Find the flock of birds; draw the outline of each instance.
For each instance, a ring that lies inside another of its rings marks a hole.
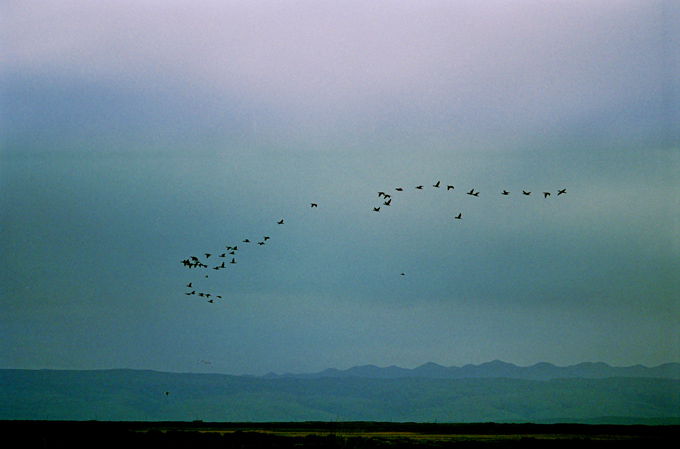
[[[372,208],[374,212],[380,212],[382,206],[391,206],[392,195],[383,191],[378,191],[378,198],[382,198],[384,200],[382,204]],[[475,197],[479,197],[480,193],[473,188],[465,194]],[[557,196],[565,194],[567,189],[557,189]],[[441,188],[441,181],[438,181],[431,186],[434,188]],[[547,191],[541,192],[544,198],[551,196],[551,192]],[[504,189],[500,193],[501,195],[506,196],[510,195],[510,192]],[[531,191],[522,190],[522,195],[527,196],[531,195]],[[456,189],[453,185],[446,185],[446,189],[447,191]],[[425,186],[421,185],[416,185],[415,190],[423,190]],[[397,187],[393,189],[398,192],[402,192],[405,190],[401,187]],[[462,219],[462,213],[460,213],[452,218],[456,219]]]
[[[251,241],[249,238],[242,239],[240,243],[236,244],[225,245],[224,249],[218,254],[204,252],[200,256],[193,255],[181,260],[182,265],[188,269],[207,270],[211,269],[217,272],[228,269],[228,265],[234,265],[237,263],[236,259],[239,249],[239,245],[252,245],[265,246],[270,238],[270,236],[262,236],[262,238]],[[197,296],[203,298],[209,303],[213,303],[217,299],[222,299],[224,296],[200,289],[195,285],[196,281],[193,280],[185,284],[186,290],[185,295],[190,296]],[[386,191],[378,191],[378,197],[383,203],[372,208],[374,212],[380,212],[382,207],[390,207],[392,203],[392,195]],[[480,192],[473,189],[464,193],[473,197],[480,197]],[[567,189],[557,189],[556,197],[567,193]],[[547,198],[551,196],[551,192],[547,191],[542,191],[543,198]],[[530,196],[532,192],[530,191],[522,190],[522,196]],[[431,188],[441,188],[441,182],[437,181]],[[446,191],[455,190],[454,185],[446,185]],[[507,196],[511,193],[506,190],[501,190],[500,195]],[[453,219],[462,220],[462,213],[459,212]],[[313,202],[309,204],[311,208],[318,208],[318,203]],[[415,190],[424,190],[424,185],[416,185]],[[393,191],[400,192],[405,191],[402,187],[396,187]],[[284,220],[282,219],[276,221],[276,225],[284,225]],[[211,257],[218,262],[209,263]],[[209,275],[206,271],[203,277],[208,279]],[[404,276],[405,272],[400,274]]]

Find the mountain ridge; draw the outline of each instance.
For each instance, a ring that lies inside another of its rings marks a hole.
[[[412,369],[404,368],[393,365],[382,368],[372,364],[355,366],[344,370],[330,368],[314,373],[290,373],[278,374],[271,372],[262,376],[253,376],[267,379],[290,378],[300,379],[357,377],[362,378],[381,378],[385,379],[418,377],[442,379],[487,378],[503,378],[537,380],[545,380],[565,378],[597,378],[620,377],[636,377],[680,379],[680,363],[674,362],[665,363],[654,367],[648,367],[640,364],[624,367],[614,367],[602,362],[582,362],[577,364],[560,367],[548,362],[539,362],[526,367],[519,366],[496,359],[479,365],[467,364],[461,367],[453,366],[448,367],[432,362],[427,362]]]
[[[363,421],[434,422],[501,422],[664,423],[680,421],[680,380],[648,377],[569,378],[545,380],[498,378],[466,378],[456,379],[417,377],[375,378],[357,377],[281,378],[271,379],[210,373],[173,373],[148,370],[115,369],[109,370],[24,370],[0,369],[0,420],[207,421],[216,422]],[[349,371],[353,373],[385,374],[384,368],[373,366]],[[438,366],[427,364],[420,372],[439,372]],[[387,374],[397,375],[405,370],[388,366]],[[500,364],[490,364],[499,368],[514,369]]]

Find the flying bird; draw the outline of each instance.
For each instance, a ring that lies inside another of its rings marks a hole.
[[[210,253],[205,253],[206,258],[208,258],[212,255]]]
[[[391,201],[391,197],[390,199],[384,202],[383,204],[387,206],[390,206]]]
[[[236,263],[234,258],[233,257],[230,263],[232,264],[235,264]]]
[[[421,185],[419,185],[414,188],[418,189],[423,189],[423,186]]]
[[[192,286],[192,282],[189,283],[185,286],[191,288]]]
[[[317,203],[311,203],[311,207],[314,208],[314,207],[318,207]]]
[[[544,196],[544,198],[546,198],[551,195],[550,192],[543,192]]]
[[[566,194],[566,190],[567,190],[566,188],[561,190],[558,189],[558,193],[557,194],[558,196],[562,194]]]
[[[250,242],[249,239],[247,239],[247,238],[243,240],[243,242],[248,243]]]
[[[280,225],[283,224],[284,224],[284,220],[282,218],[281,220],[276,223]]]
[[[475,196],[479,196],[479,192],[474,192],[474,188],[472,189],[468,192],[465,192],[469,195]]]
[[[455,219],[461,219],[462,217],[462,213],[459,213],[458,215],[453,218]]]
[[[530,190],[529,192],[525,191],[522,191],[523,194],[528,196],[529,195],[531,194]]]
[[[504,190],[502,191],[502,195],[508,195],[509,193],[508,191]]]
[[[375,207],[374,206],[373,211],[378,212],[380,211],[380,207]]]
[[[440,181],[437,181],[436,184],[433,185],[433,187],[438,188],[440,187]]]
[[[403,188],[398,187],[394,189],[397,191],[403,191]]]
[[[385,193],[381,191],[380,192],[379,190],[378,195],[379,198],[385,195]]]
[[[453,185],[447,185],[447,191],[455,188],[454,187]]]
[[[263,240],[266,241],[271,238],[269,236],[265,236],[264,235]]]

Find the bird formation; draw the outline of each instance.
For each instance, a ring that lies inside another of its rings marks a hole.
[[[380,205],[372,208],[374,212],[380,212],[382,206],[391,206],[392,196],[384,191],[378,191],[378,198],[381,198],[385,201]],[[476,191],[474,187],[465,193],[470,196],[475,197],[480,197],[480,191]],[[431,187],[439,189],[441,186],[441,181],[437,180]],[[510,191],[503,189],[499,194],[503,196],[510,196]],[[557,196],[567,193],[567,189],[557,189]],[[455,190],[454,185],[446,184],[446,191]],[[462,214],[460,211],[458,214],[453,216],[453,219],[462,219]],[[413,188],[417,190],[423,190],[425,185],[417,185]],[[393,189],[398,192],[404,192],[404,187],[397,187]],[[526,196],[530,196],[531,191],[522,190],[522,194]],[[543,193],[544,198],[548,198],[552,193],[547,191]]]
[[[210,277],[209,276],[208,268],[217,272],[228,269],[227,264],[232,265],[237,265],[236,256],[240,248],[237,243],[232,245],[225,245],[223,252],[216,256],[218,261],[211,264],[208,263],[210,258],[217,254],[205,252],[200,256],[192,255],[180,261],[183,266],[189,269],[205,270],[203,279]],[[222,299],[223,295],[197,288],[194,284],[197,281],[192,281],[185,284],[187,290],[184,294],[187,296],[196,296],[204,299],[209,303],[213,304],[215,300]],[[271,237],[267,235],[256,241],[257,245],[264,246]],[[250,238],[243,238],[240,243],[247,245],[251,243]],[[284,219],[275,222],[279,225],[284,225]],[[316,204],[312,203],[314,207],[318,207]]]
[[[203,252],[200,256],[192,255],[180,261],[183,266],[191,270],[202,271],[203,279],[208,278],[210,273],[227,270],[229,265],[237,265],[237,257],[240,250],[238,244],[224,245],[224,250],[215,253]],[[204,299],[209,303],[213,304],[215,300],[223,299],[223,294],[218,294],[205,288],[198,288],[201,283],[194,280],[185,284],[186,290],[184,294],[188,296],[196,296]],[[377,213],[381,213],[382,208],[391,208],[393,199],[392,194],[386,190],[377,192],[381,204],[374,206],[372,210]],[[240,246],[251,246],[255,243],[260,247],[265,246],[272,237],[266,235],[259,239],[253,240],[247,237],[240,240]],[[480,191],[473,188],[463,192],[467,195],[476,198],[480,198]],[[456,211],[451,218],[457,220],[463,220],[462,212]],[[431,188],[440,190],[443,186],[438,179]],[[397,196],[404,193],[405,188],[396,186],[393,191],[398,192]],[[511,192],[504,189],[496,194],[503,196],[510,196]],[[557,189],[556,197],[567,193],[567,189]],[[455,191],[454,185],[446,184],[446,191]],[[414,190],[425,190],[425,185],[415,185]],[[531,191],[522,190],[521,194],[526,197],[531,195]],[[551,197],[551,192],[543,191],[543,198]],[[309,204],[311,208],[319,208],[318,203],[314,202]],[[284,225],[284,219],[275,221],[277,226]],[[404,276],[403,272],[399,274]]]

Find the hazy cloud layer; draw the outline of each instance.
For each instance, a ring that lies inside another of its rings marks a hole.
[[[604,361],[613,365],[654,364],[678,360],[679,179],[678,134],[680,119],[680,10],[676,2],[145,2],[5,2],[0,8],[2,94],[0,176],[3,336],[0,340],[3,367],[54,368],[132,367],[188,371],[211,369],[225,373],[307,371],[369,363],[413,367],[429,360],[449,366],[499,359],[514,363]],[[218,254],[238,242],[233,271],[187,269],[179,261],[191,255]],[[189,281],[224,298],[213,303],[186,294]],[[393,194],[388,207],[377,191]],[[464,193],[473,188],[482,192],[477,199]],[[264,235],[272,237],[265,245],[255,246]],[[196,363],[210,358],[210,369]]]

